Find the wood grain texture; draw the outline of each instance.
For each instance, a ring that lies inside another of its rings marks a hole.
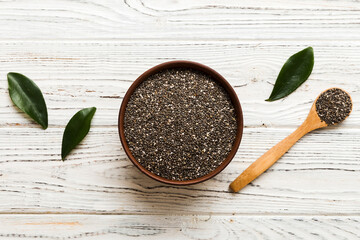
[[[224,240],[241,239],[334,239],[358,239],[360,232],[359,223],[360,217],[341,217],[337,216],[325,217],[321,216],[305,217],[288,217],[266,216],[261,217],[251,216],[161,216],[157,215],[141,216],[132,216],[120,215],[116,216],[82,215],[0,215],[0,239],[31,239],[35,238],[46,239],[135,239],[172,239],[176,240],[189,239],[220,239]]]
[[[360,84],[358,84],[360,59],[360,44],[337,42],[324,46],[320,40],[311,43],[315,51],[315,64],[313,72],[308,81],[287,98],[274,102],[263,101],[269,96],[278,73],[288,56],[304,47],[302,42],[273,41],[259,42],[239,41],[235,42],[209,41],[205,43],[199,43],[192,41],[182,42],[130,41],[89,41],[85,42],[71,41],[51,42],[47,41],[33,42],[22,42],[16,41],[0,42],[0,77],[0,108],[0,126],[4,127],[8,124],[20,124],[29,127],[37,127],[14,108],[7,94],[6,74],[10,71],[21,72],[34,80],[42,90],[49,110],[49,127],[64,127],[69,118],[81,108],[96,106],[98,110],[92,126],[116,126],[118,113],[122,98],[130,85],[139,75],[149,68],[162,62],[177,59],[183,59],[197,61],[212,67],[225,77],[235,89],[241,102],[244,114],[245,127],[257,127],[265,125],[269,127],[298,127],[306,117],[316,96],[325,89],[336,86],[348,91],[353,96],[354,108],[350,117],[342,124],[342,128],[360,128]]]
[[[293,39],[306,41],[310,39],[331,40],[348,40],[359,39],[360,33],[358,25],[360,21],[359,15],[360,3],[355,1],[332,1],[310,0],[299,2],[282,0],[268,1],[264,0],[258,1],[237,1],[205,0],[197,1],[187,0],[183,1],[155,0],[91,0],[77,1],[65,0],[33,1],[22,0],[18,1],[0,1],[0,31],[3,37],[11,39],[76,39],[93,38],[102,39],[106,38],[139,39],[172,39],[176,40],[189,39],[205,40],[212,39]]]
[[[179,187],[162,184],[150,179],[137,170],[126,157],[121,147],[116,128],[92,128],[89,134],[76,150],[63,163],[60,159],[62,128],[51,128],[45,131],[33,128],[28,129],[12,127],[0,129],[0,149],[1,153],[0,162],[1,183],[0,188],[0,212],[43,213],[51,212],[72,213],[152,214],[206,214],[210,212],[218,214],[308,214],[356,215],[360,213],[360,190],[357,184],[360,180],[360,166],[358,156],[360,149],[358,143],[360,139],[359,130],[343,129],[318,130],[304,137],[278,162],[258,179],[237,194],[229,193],[228,186],[247,166],[277,142],[292,132],[293,129],[245,128],[243,141],[235,158],[225,170],[213,179],[200,184],[186,187]]]
[[[360,179],[360,90],[359,77],[360,55],[360,2],[344,0],[331,1],[309,0],[302,1],[266,0],[251,1],[191,0],[84,0],[80,1],[64,0],[30,1],[22,0],[0,0],[0,235],[0,239],[72,239],[355,239],[359,237],[360,195],[359,183]],[[227,79],[237,92],[243,108],[245,123],[244,135],[239,151],[231,164],[215,178],[204,183],[186,187],[174,187],[158,183],[141,174],[127,159],[121,147],[117,132],[117,117],[122,98],[130,85],[144,71],[157,64],[174,59],[198,61],[215,69]],[[354,106],[351,116],[340,126],[316,131],[304,137],[269,170],[238,194],[228,193],[228,184],[252,162],[290,133],[303,122],[316,96],[329,87],[341,87],[352,95]],[[35,80],[42,90],[49,109],[49,129],[44,131],[13,106],[8,95],[6,74],[11,71],[20,72]],[[308,46],[313,46],[315,53],[314,70],[308,81],[287,98],[273,103],[266,102],[281,66],[289,56]],[[65,162],[60,161],[61,138],[66,123],[79,109],[93,106],[98,108],[89,134]]]

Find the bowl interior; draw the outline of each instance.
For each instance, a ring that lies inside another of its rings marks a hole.
[[[138,77],[130,87],[124,97],[120,109],[118,121],[118,128],[121,142],[125,152],[134,165],[143,173],[156,180],[164,183],[176,185],[188,185],[198,183],[204,181],[213,177],[223,170],[228,165],[235,155],[241,141],[243,129],[243,117],[240,103],[234,90],[228,82],[218,73],[214,70],[204,65],[195,62],[187,61],[172,61],[170,62],[166,62],[156,66],[148,70]],[[132,154],[129,148],[125,137],[124,128],[124,119],[126,107],[131,96],[139,84],[140,84],[150,76],[156,73],[169,68],[188,68],[200,71],[208,75],[225,89],[228,93],[235,110],[237,118],[237,129],[235,141],[230,152],[226,158],[216,169],[204,176],[195,179],[183,181],[170,180],[159,176],[151,172],[142,166],[135,158]]]

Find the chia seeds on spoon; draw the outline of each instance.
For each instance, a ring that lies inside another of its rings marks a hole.
[[[347,93],[341,89],[337,88],[332,88],[322,93],[319,97],[316,102],[316,110],[318,115],[323,122],[324,120],[326,124],[331,125],[341,122],[349,115],[352,109],[352,102],[350,97],[348,93]]]
[[[124,122],[124,132],[127,143],[132,154],[139,163],[148,170],[157,175],[167,179],[180,181],[194,179],[204,176],[216,169],[226,158],[230,152],[236,137],[237,127],[236,115],[234,107],[227,92],[208,75],[196,70],[184,68],[174,68],[162,71],[151,76],[140,84],[135,90],[126,106]]]

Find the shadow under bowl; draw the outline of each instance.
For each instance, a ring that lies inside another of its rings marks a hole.
[[[211,68],[199,63],[190,61],[177,60],[175,61],[166,62],[153,67],[145,72],[136,79],[125,94],[120,108],[118,120],[118,129],[121,143],[126,154],[133,164],[142,172],[148,176],[160,182],[175,185],[189,185],[199,183],[209,179],[221,172],[231,161],[235,155],[237,151],[241,141],[243,130],[243,116],[241,106],[237,96],[234,90],[231,86],[221,75]],[[184,68],[197,70],[208,75],[221,86],[223,87],[228,94],[234,107],[237,121],[237,130],[234,143],[230,152],[226,158],[218,167],[208,174],[198,178],[182,181],[166,179],[151,172],[145,168],[135,159],[130,150],[125,137],[124,128],[124,121],[126,106],[131,96],[137,87],[150,76],[166,69],[170,69],[173,68]]]

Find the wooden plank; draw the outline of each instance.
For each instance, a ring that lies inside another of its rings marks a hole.
[[[240,239],[358,239],[360,232],[359,223],[360,217],[349,217],[333,216],[329,217],[315,216],[267,216],[263,217],[251,216],[164,216],[157,215],[147,216],[111,215],[32,215],[1,215],[0,238],[5,239],[30,239],[34,238],[49,239],[151,239]]]
[[[24,0],[18,1],[0,1],[0,30],[2,38],[19,39],[54,39],[95,38],[102,39],[106,38],[139,39],[145,38],[162,39],[195,39],[199,40],[212,39],[293,39],[297,40],[324,39],[348,40],[359,39],[360,33],[358,26],[360,3],[351,1],[323,1],[319,0],[302,2],[281,0],[267,1],[228,1],[212,0],[194,1],[190,0],[174,2],[164,1],[144,0],[140,1],[136,0],[117,1],[113,0],[91,0],[79,1],[55,0],[43,2],[31,2]]]
[[[278,73],[286,59],[292,54],[304,47],[303,42],[285,41],[257,41],[237,41],[231,42],[213,41],[199,44],[195,41],[187,41],[180,43],[173,41],[90,41],[82,42],[76,41],[58,42],[46,41],[34,42],[4,41],[0,42],[0,74],[4,77],[0,78],[0,126],[17,125],[38,127],[15,108],[8,97],[6,75],[10,71],[21,72],[36,81],[44,93],[49,110],[49,127],[65,126],[71,116],[81,108],[93,106],[99,108],[92,126],[116,126],[119,107],[123,96],[133,81],[148,68],[165,61],[176,59],[185,59],[197,61],[210,66],[222,74],[235,88],[244,109],[245,127],[296,127],[305,119],[313,101],[320,92],[330,87],[338,86],[350,92],[354,102],[354,108],[351,117],[341,126],[347,128],[360,127],[360,86],[357,82],[359,77],[360,56],[356,53],[360,51],[360,43],[348,42],[332,42],[324,45],[322,41],[311,41],[315,51],[316,60],[314,70],[308,81],[295,92],[285,99],[271,103],[263,101],[269,96]]]
[[[45,131],[34,128],[0,128],[0,213],[46,213],[50,212],[73,213],[157,214],[231,214],[342,214],[351,215],[360,213],[360,190],[357,184],[360,180],[359,144],[360,138],[359,130],[337,128],[339,129],[319,130],[305,137],[269,170],[238,194],[229,193],[227,185],[253,161],[274,144],[290,133],[294,129],[282,128],[246,128],[241,146],[233,162],[221,173],[213,179],[201,184],[184,187],[178,187],[162,184],[148,178],[138,171],[125,156],[118,138],[117,127],[92,128],[87,137],[65,162],[60,161],[60,151],[63,128],[50,128]]]

